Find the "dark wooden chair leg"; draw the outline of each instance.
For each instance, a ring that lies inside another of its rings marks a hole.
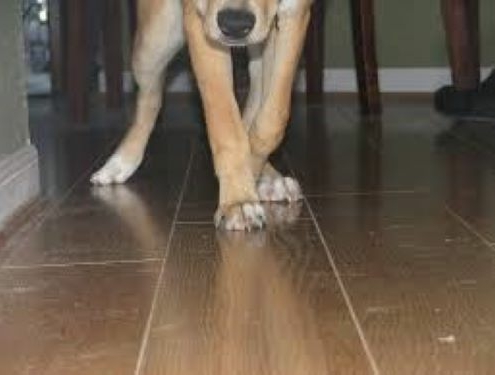
[[[64,46],[63,35],[65,35],[63,28],[63,6],[65,3],[58,0],[48,0],[49,27],[50,55],[50,71],[52,95],[57,96],[65,92],[65,79],[64,56]]]
[[[305,49],[305,61],[306,67],[305,71],[306,75],[306,97],[309,104],[321,103],[323,98],[324,72],[324,10],[325,0],[316,0],[313,5],[310,23],[308,27]]]
[[[351,10],[354,51],[361,112],[365,114],[377,114],[381,113],[381,102],[378,78],[378,67],[376,53],[374,16],[374,0],[351,0]]]
[[[248,72],[249,58],[247,48],[232,48],[231,51],[233,70],[233,82],[235,95],[240,107],[243,108],[245,103],[249,89],[250,83],[249,70]]]
[[[78,122],[86,121],[88,116],[89,76],[89,55],[88,30],[88,24],[87,19],[88,15],[87,0],[71,0],[70,6],[67,6],[67,11],[66,15],[67,19],[67,65],[66,74],[67,92],[69,104],[69,111],[72,119]]]
[[[480,63],[479,40],[479,0],[442,0],[442,10],[446,32],[449,56],[452,73],[452,78],[454,86],[459,90],[472,90],[478,87],[480,80]]]
[[[136,0],[127,0],[128,15],[129,23],[129,27],[132,40],[134,40],[134,37],[137,30],[137,5]]]
[[[122,0],[105,0],[103,12],[103,47],[104,63],[106,82],[106,99],[107,107],[112,108],[117,108],[122,105],[123,95],[123,63],[122,40]]]
[[[473,75],[479,79],[480,77],[480,67],[481,63],[480,52],[480,23],[479,19],[480,15],[480,11],[479,0],[472,0],[468,1],[469,21],[469,30],[471,30],[471,45],[473,53],[473,63],[475,72]]]

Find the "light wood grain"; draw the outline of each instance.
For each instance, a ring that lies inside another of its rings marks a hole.
[[[237,374],[241,375],[262,374],[369,374],[366,358],[315,231],[309,224],[270,232],[217,234],[208,226],[180,226],[167,264],[164,281],[161,286],[159,306],[155,315],[145,374]]]

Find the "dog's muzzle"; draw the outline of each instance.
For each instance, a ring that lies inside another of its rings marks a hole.
[[[226,8],[226,9],[219,11],[217,15],[217,22],[220,30],[225,38],[232,41],[239,41],[246,38],[254,28],[256,21],[256,16],[251,12],[249,10],[241,9]]]

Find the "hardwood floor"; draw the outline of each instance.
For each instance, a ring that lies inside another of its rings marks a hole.
[[[300,99],[296,99],[290,129],[282,150],[274,156],[275,165],[299,178],[306,197],[300,204],[265,204],[269,219],[268,230],[249,233],[222,233],[214,230],[212,220],[217,188],[197,104],[185,98],[170,97],[140,171],[127,185],[95,188],[88,183],[88,174],[100,165],[124,130],[126,113],[95,111],[88,125],[75,127],[43,100],[30,102],[32,134],[41,156],[43,195],[28,219],[13,229],[0,249],[0,374],[28,374],[185,374],[268,374],[492,374],[495,363],[495,300],[492,296],[495,283],[495,124],[454,121],[438,116],[425,99],[387,98],[382,118],[362,118],[351,99],[328,98],[323,106],[306,107]]]

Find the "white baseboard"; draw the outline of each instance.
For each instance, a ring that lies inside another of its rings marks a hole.
[[[29,144],[16,152],[10,155],[0,158],[0,230],[3,228],[7,220],[20,208],[36,197],[40,193],[38,154],[35,147]]]
[[[434,67],[432,68],[383,68],[379,70],[380,88],[381,92],[386,93],[429,93],[433,92],[442,86],[447,85],[451,83],[451,74],[449,67]],[[357,91],[356,77],[354,69],[325,69],[324,74],[324,92],[352,93]],[[194,88],[194,79],[189,71],[183,71],[171,79],[167,87],[167,92],[191,92]],[[295,90],[299,92],[304,92],[306,87],[305,82],[304,71],[300,71],[297,76],[295,82]],[[124,88],[126,92],[131,92],[133,85],[133,80],[130,72],[124,72]],[[482,69],[482,79],[488,75],[492,68],[486,67]],[[105,90],[105,81],[102,74],[100,77],[100,88],[103,93]]]
[[[51,86],[51,82],[50,73],[30,73],[28,72],[26,76],[27,78],[27,93],[30,95],[45,95],[50,94],[51,90],[52,90]]]
[[[451,84],[451,73],[450,68],[445,67],[441,68],[383,68],[379,70],[379,77],[380,91],[384,93],[432,93],[442,86]],[[354,69],[325,69],[324,76],[324,92],[357,92],[357,88],[356,75]],[[305,84],[304,75],[300,75],[296,84],[296,90],[305,91]],[[481,73],[483,80],[491,72],[491,68],[482,68]]]

